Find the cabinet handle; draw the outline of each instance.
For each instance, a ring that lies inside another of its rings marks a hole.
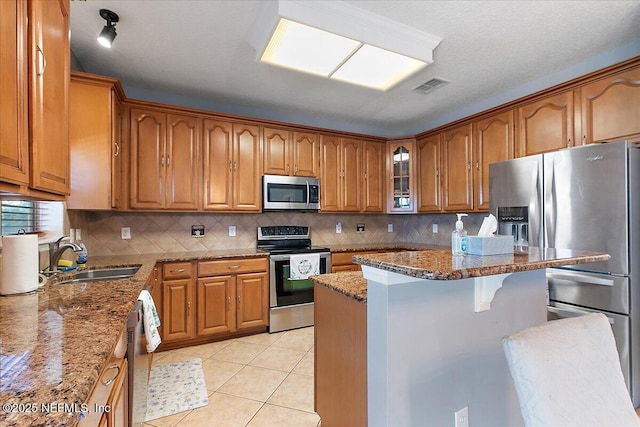
[[[229,171],[232,171],[232,162],[230,159],[229,164]]]
[[[290,167],[288,163],[286,166],[286,170],[288,174],[290,171]]]
[[[583,135],[582,141],[582,145],[586,145],[586,135]]]
[[[437,176],[441,176],[440,175],[439,169],[436,169],[435,175]]]
[[[227,311],[230,311],[230,307],[231,301],[230,295],[228,298],[227,296]]]
[[[238,309],[240,308],[241,300],[240,295],[238,295],[237,298],[237,303]]]
[[[233,171],[237,171],[237,161],[234,161],[233,164]]]
[[[177,273],[181,273],[185,272],[185,269],[183,268],[175,270],[170,270],[170,273],[174,274]]]
[[[39,76],[43,75],[46,69],[47,62],[46,61],[46,57],[43,51],[40,47],[41,46],[36,45],[36,48],[39,54],[39,55],[42,59],[42,69],[40,72],[36,72],[37,75]]]
[[[191,304],[189,300],[187,303],[187,314],[189,317],[190,313],[190,310]]]
[[[294,164],[294,174],[296,174],[298,170],[297,164]]]
[[[101,380],[101,381],[104,386],[107,386],[114,382],[118,376],[120,372],[120,366],[118,365],[113,365],[109,367],[108,366],[107,371],[110,370],[115,369],[116,371],[115,375],[113,377],[106,380]]]
[[[115,151],[114,156],[114,157],[118,157],[120,153],[120,146],[118,142],[114,142]]]
[[[366,173],[364,173],[364,179],[367,180],[368,178],[368,174]]]
[[[227,269],[232,270],[237,270],[242,266],[238,265],[232,265],[227,267],[229,268]]]
[[[167,161],[167,166],[170,166],[170,158],[168,155],[166,159]]]
[[[571,138],[568,138],[567,144],[567,148],[570,148],[571,146]]]
[[[165,157],[163,156],[161,156],[161,167],[164,167],[165,163]]]
[[[479,170],[479,162],[476,162],[475,165],[476,169]]]
[[[467,166],[467,170],[471,170],[471,163],[468,163]]]

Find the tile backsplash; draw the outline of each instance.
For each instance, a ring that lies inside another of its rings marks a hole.
[[[251,214],[167,213],[106,212],[67,210],[71,228],[80,228],[84,231],[82,236],[90,256],[151,253],[254,248],[256,244],[256,230],[257,226],[282,225],[305,225],[311,227],[313,244],[317,246],[349,244],[405,242],[450,245],[450,235],[457,217],[453,214],[397,215],[368,215],[283,212]],[[470,214],[464,221],[466,230],[471,234],[476,234],[486,214]],[[191,237],[191,225],[204,225],[205,236],[197,238]],[[122,240],[121,227],[131,227],[131,240]],[[229,226],[236,226],[236,237],[228,237]],[[356,232],[357,223],[365,225],[365,232]],[[337,222],[342,224],[342,234],[335,233]],[[433,223],[438,224],[438,233],[431,232]],[[388,224],[393,224],[393,232],[388,232]]]

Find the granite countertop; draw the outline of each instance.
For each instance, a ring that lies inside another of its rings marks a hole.
[[[48,281],[41,290],[29,294],[0,297],[0,403],[8,406],[0,412],[0,423],[3,427],[16,426],[72,426],[78,423],[80,412],[46,412],[41,405],[61,403],[80,405],[87,402],[102,369],[113,351],[126,324],[127,317],[157,262],[176,262],[194,260],[211,260],[225,258],[267,256],[267,253],[253,249],[241,250],[169,253],[100,257],[90,257],[87,268],[126,266],[140,266],[138,272],[129,279],[66,284],[60,285],[55,283],[72,277],[74,272],[62,273]]]
[[[436,249],[388,253],[369,254],[353,257],[356,263],[424,279],[451,280],[554,267],[609,260],[610,256],[602,253],[551,249],[542,250],[538,248],[530,247],[527,252],[519,252],[512,255],[477,256],[469,255],[453,257],[450,250],[441,246]],[[327,287],[363,303],[367,303],[367,282],[361,271],[320,275],[311,277],[314,284]]]
[[[327,246],[332,253],[352,252],[369,251],[387,251],[397,249],[401,251],[406,250],[446,249],[448,246],[403,242],[396,242],[394,243],[367,243],[344,245],[329,245]]]
[[[368,254],[354,257],[353,262],[359,264],[414,277],[435,280],[452,280],[531,270],[558,267],[607,260],[611,258],[607,253],[556,249],[542,249],[535,247],[529,247],[524,251],[503,255],[479,256],[474,255],[452,256],[451,249],[443,249],[412,251],[392,253]]]

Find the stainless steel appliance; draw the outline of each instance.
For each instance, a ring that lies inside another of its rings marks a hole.
[[[310,230],[308,226],[271,226],[257,228],[258,237],[257,244],[258,249],[269,251],[269,272],[270,292],[269,331],[274,332],[314,325],[313,293],[313,284],[309,279],[295,280],[291,279],[290,268],[290,257],[295,254],[319,254],[319,273],[323,274],[331,271],[330,249],[321,247],[315,247],[311,245]]]
[[[514,235],[509,223],[526,224],[529,245],[537,246],[608,252],[612,258],[608,261],[546,270],[549,290],[548,319],[570,317],[596,311],[606,314],[612,325],[623,372],[635,406],[640,406],[640,147],[634,143],[620,141],[579,147],[546,154],[515,159],[490,165],[490,210],[499,218],[499,230]]]
[[[142,301],[138,300],[129,314],[127,324],[127,351],[128,373],[128,397],[129,419],[129,426],[142,426],[145,420],[147,405],[147,393],[149,377],[149,361],[146,346],[146,339],[144,333],[142,315],[143,317]]]
[[[296,177],[273,175],[263,175],[263,211],[299,210],[306,211],[312,211],[320,209],[320,180],[316,178],[302,177]]]

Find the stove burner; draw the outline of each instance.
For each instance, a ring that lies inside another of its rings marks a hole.
[[[315,247],[311,246],[310,229],[308,226],[268,226],[266,227],[258,227],[257,232],[258,236],[257,243],[257,248],[267,251],[271,254],[315,253],[329,252],[329,248]]]

